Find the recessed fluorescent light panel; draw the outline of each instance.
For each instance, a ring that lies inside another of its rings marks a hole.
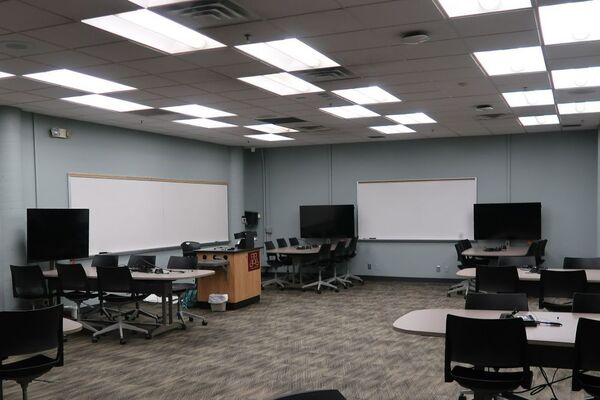
[[[348,106],[330,107],[320,108],[320,110],[340,118],[349,119],[375,117],[380,115],[366,108],[359,105],[354,105],[352,106]]]
[[[423,113],[410,113],[408,114],[385,115],[387,116],[385,117],[396,122],[400,124],[408,125],[415,124],[425,124],[436,123],[436,121],[428,116],[427,114]]]
[[[103,109],[120,112],[125,112],[143,110],[151,109],[152,107],[147,106],[128,101],[97,94],[91,94],[93,95],[88,95],[69,97],[62,98],[62,100]]]
[[[128,0],[131,2],[135,4],[145,8],[156,7],[166,5],[179,3],[184,2],[188,2],[191,0]]]
[[[255,125],[249,125],[244,127],[246,128],[263,132],[276,134],[277,133],[285,133],[298,132],[298,130],[293,129],[273,124],[259,124]]]
[[[372,86],[366,87],[352,89],[336,90],[331,91],[335,94],[353,102],[362,105],[383,103],[400,102],[401,100],[377,86]]]
[[[555,89],[563,89],[585,87],[596,87],[600,86],[600,67],[590,67],[586,68],[568,69],[551,71]]]
[[[236,125],[231,124],[219,121],[203,118],[199,118],[195,119],[177,120],[173,121],[173,122],[205,128],[220,128],[235,127]]]
[[[240,80],[279,95],[291,95],[307,93],[320,92],[324,90],[308,82],[294,76],[285,72],[283,73],[279,73],[264,75],[245,77],[237,78]]]
[[[561,115],[575,114],[588,113],[600,113],[600,101],[589,101],[585,102],[565,103],[557,105]]]
[[[15,75],[13,74],[2,72],[0,72],[0,79],[9,77],[13,77]]]
[[[554,104],[554,99],[552,90],[534,90],[530,91],[524,91],[501,93],[507,102],[510,107],[517,107],[536,106],[549,105]]]
[[[491,76],[526,73],[545,71],[546,67],[541,49],[538,45],[533,47],[527,47],[511,49],[476,52],[474,54],[477,59],[488,75]]]
[[[369,128],[385,134],[393,134],[408,133],[412,133],[416,132],[414,130],[403,125],[399,124],[399,125],[376,126],[374,126]]]
[[[539,11],[541,28],[544,44],[549,45],[557,44],[600,40],[600,26],[598,23],[598,17],[600,14],[600,1],[594,0],[592,1],[574,1],[561,4],[539,7]]]
[[[269,64],[289,72],[295,71],[334,67],[339,66],[339,64],[297,39],[286,39],[261,43],[249,44],[236,46],[236,48],[252,56]]]
[[[192,116],[200,118],[212,118],[225,117],[236,116],[234,114],[216,109],[195,104],[188,105],[176,106],[168,107],[164,107],[160,109],[186,115]]]
[[[295,139],[275,134],[256,134],[252,135],[243,135],[246,137],[258,140],[273,142],[276,141],[286,141],[295,140]]]
[[[559,120],[557,115],[541,115],[539,116],[529,116],[519,117],[520,122],[524,126],[529,126],[550,125],[554,125],[559,124]]]
[[[531,0],[438,0],[446,13],[450,17],[456,17],[505,11],[526,8],[531,8]]]
[[[225,45],[160,15],[146,9],[139,10],[106,16],[82,20],[82,22],[145,45],[169,54],[175,54],[221,47]]]
[[[99,94],[105,93],[135,90],[136,88],[124,85],[100,78],[66,69],[59,69],[45,72],[28,74],[24,75],[24,77],[52,84],[88,92]]]

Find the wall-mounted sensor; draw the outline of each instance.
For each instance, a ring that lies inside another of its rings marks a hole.
[[[68,129],[55,127],[50,129],[50,136],[53,138],[57,138],[66,139],[70,138],[72,132]]]

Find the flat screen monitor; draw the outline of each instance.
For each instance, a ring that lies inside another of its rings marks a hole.
[[[246,221],[245,224],[249,226],[254,226],[258,225],[259,216],[258,212],[249,211],[245,211],[244,216]]]
[[[536,240],[541,238],[541,203],[494,203],[492,204],[474,204],[474,240],[481,240],[498,239],[503,240]]]
[[[89,209],[27,209],[27,257],[29,261],[43,261],[72,259],[89,257]]]
[[[354,205],[312,205],[310,206],[300,206],[300,229],[302,238],[349,238],[355,236]]]

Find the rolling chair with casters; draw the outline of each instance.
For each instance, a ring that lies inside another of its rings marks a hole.
[[[117,309],[116,323],[108,326],[94,333],[92,337],[92,342],[97,342],[100,336],[106,333],[117,330],[119,331],[120,343],[125,345],[126,341],[123,334],[123,330],[127,330],[144,333],[147,339],[151,338],[149,331],[145,329],[123,322],[125,316],[121,309],[124,305],[141,301],[146,296],[135,293],[135,289],[129,268],[125,267],[118,268],[106,267],[97,267],[99,294],[100,299],[105,303],[115,305]]]
[[[527,297],[525,293],[469,293],[466,298],[465,309],[470,310],[486,310],[521,311],[529,311],[529,307]]]
[[[52,302],[52,296],[49,291],[41,269],[39,265],[32,265],[24,266],[10,265],[11,270],[13,297],[17,299],[22,299],[31,302],[32,308],[35,308],[36,303],[41,301],[43,304],[48,305]]]
[[[82,320],[81,313],[81,304],[87,301],[98,297],[98,294],[91,291],[88,278],[82,265],[80,264],[58,264],[57,262],[56,267],[58,275],[59,290],[60,296],[64,297],[76,304],[77,321],[82,324],[82,327],[92,332],[97,332],[98,330],[87,322]]]
[[[597,355],[600,354],[600,342],[597,337],[600,337],[600,321],[579,317],[576,334],[574,352],[574,364],[572,374],[572,391],[578,391],[583,390],[595,399],[600,398],[600,376],[589,374],[588,371],[600,371],[600,360]]]
[[[484,266],[476,268],[476,281],[475,286],[477,292],[496,293],[515,293],[519,292],[519,279],[517,269],[516,267],[490,267]]]
[[[313,391],[288,395],[282,397],[278,397],[278,398],[274,400],[347,400],[338,390],[316,390],[318,391]]]
[[[583,270],[540,270],[540,284],[539,307],[540,309],[544,308],[550,311],[567,312],[571,312],[572,308],[572,300],[575,292],[581,293],[586,292],[587,280],[586,272]]]
[[[500,267],[513,266],[518,268],[523,267],[528,267],[532,268],[536,266],[536,260],[534,256],[499,256],[497,262],[497,266]]]
[[[353,237],[348,245],[346,249],[346,253],[345,257],[346,261],[346,273],[342,277],[342,279],[352,282],[350,281],[354,280],[359,282],[364,285],[364,281],[362,278],[351,273],[349,264],[350,260],[356,256],[357,252],[357,247],[358,237]]]
[[[587,258],[569,257],[565,257],[563,261],[563,269],[600,269],[600,257]]]
[[[4,311],[0,313],[0,360],[4,360],[9,357],[29,355],[29,357],[6,364],[0,363],[0,400],[2,397],[2,380],[9,380],[16,381],[21,387],[23,400],[28,400],[28,385],[34,380],[48,372],[54,367],[63,366],[63,305],[57,305],[52,307],[36,309],[28,311]],[[46,354],[56,349],[56,355],[52,357]]]
[[[478,266],[484,266],[488,264],[488,260],[483,260],[463,255],[464,251],[472,247],[469,240],[462,240],[454,244],[457,255],[457,260],[460,263],[456,267],[460,270],[468,268],[475,268]],[[448,289],[447,294],[448,297],[455,293],[463,293],[465,297],[470,290],[475,289],[475,283],[474,279],[467,279],[453,285]]]
[[[334,285],[341,284],[344,289],[347,289],[352,283],[351,281],[337,275],[337,265],[342,263],[346,261],[347,247],[348,242],[344,241],[339,241],[336,246],[332,253],[331,260],[333,271],[333,276],[326,281],[326,282],[334,284]]]
[[[100,266],[107,267],[119,267],[119,256],[112,254],[99,254],[94,256],[91,263],[91,267],[96,267]]]
[[[542,239],[544,240],[539,240],[535,250],[535,254],[534,254],[536,261],[536,266],[541,266],[545,261],[546,260],[542,257],[545,255],[545,250],[548,240],[546,239]]]
[[[266,256],[267,268],[273,270],[274,277],[265,281],[261,282],[261,286],[263,289],[268,286],[272,284],[278,285],[280,289],[283,290],[288,282],[284,280],[279,279],[278,274],[278,269],[284,265],[278,258],[276,254],[267,253],[270,250],[274,250],[275,246],[272,241],[265,241],[264,244],[267,251]]]
[[[293,238],[289,238],[289,242],[290,246],[298,246],[300,245],[299,240],[295,237],[291,237]]]
[[[180,244],[180,246],[182,250],[183,256],[188,257],[196,257],[196,251],[202,248],[201,244],[199,242],[191,241],[186,241]]]
[[[181,321],[183,330],[186,328],[185,321],[186,316],[191,323],[196,318],[202,321],[202,325],[207,325],[207,321],[206,318],[187,311],[187,307],[182,307],[182,298],[187,291],[196,291],[197,289],[196,283],[179,283],[175,282],[172,286],[172,292],[178,297],[177,302],[177,318]],[[168,261],[167,269],[195,269],[197,266],[197,261],[195,257],[171,256]]]
[[[279,254],[278,257],[279,261],[286,267],[288,278],[290,274],[289,267],[291,266],[293,267],[293,258],[287,255],[283,255]],[[288,247],[288,245],[285,239],[286,238],[280,238],[276,239],[276,241],[278,249],[279,248],[283,248]],[[295,275],[295,270],[294,273]]]
[[[318,271],[318,280],[314,282],[304,285],[301,288],[303,291],[309,288],[316,287],[316,292],[321,295],[321,287],[324,286],[332,289],[339,293],[339,289],[334,285],[323,280],[322,278],[323,272],[327,269],[331,267],[331,244],[326,244],[321,245],[318,253],[314,260],[307,265],[313,265],[317,267]]]
[[[572,307],[572,313],[600,313],[600,293],[574,293]]]
[[[156,268],[156,256],[152,255],[131,255],[128,260],[127,267],[131,269],[139,269],[143,271],[147,269],[149,272],[153,272],[154,268]],[[132,319],[136,319],[139,315],[143,315],[150,318],[154,319],[157,324],[158,324],[160,320],[160,316],[146,311],[141,309],[139,300],[135,305],[135,309],[128,313],[127,312],[127,316]],[[154,293],[145,293],[144,298],[152,294]]]
[[[525,327],[523,320],[518,318],[508,319],[477,319],[448,315],[446,321],[445,354],[445,382],[451,382],[456,381],[459,385],[474,392],[476,399],[489,400],[504,393],[511,392],[521,387],[527,389],[531,387],[532,375],[527,359],[527,341]],[[464,365],[452,365],[457,362]],[[502,371],[502,369],[511,369],[511,371]],[[480,332],[487,332],[483,336]],[[519,397],[511,395],[513,399]]]

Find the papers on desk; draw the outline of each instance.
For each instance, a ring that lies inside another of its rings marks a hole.
[[[151,294],[143,300],[144,302],[158,304],[162,303],[162,297],[152,294]],[[173,302],[176,303],[179,297],[174,295],[173,298]]]
[[[562,326],[562,323],[554,321],[542,321],[538,319],[535,315],[528,313],[522,313],[513,312],[509,313],[503,313],[500,315],[500,319],[519,318],[523,320],[526,327],[535,327],[541,325],[550,326],[554,326],[558,327]]]

